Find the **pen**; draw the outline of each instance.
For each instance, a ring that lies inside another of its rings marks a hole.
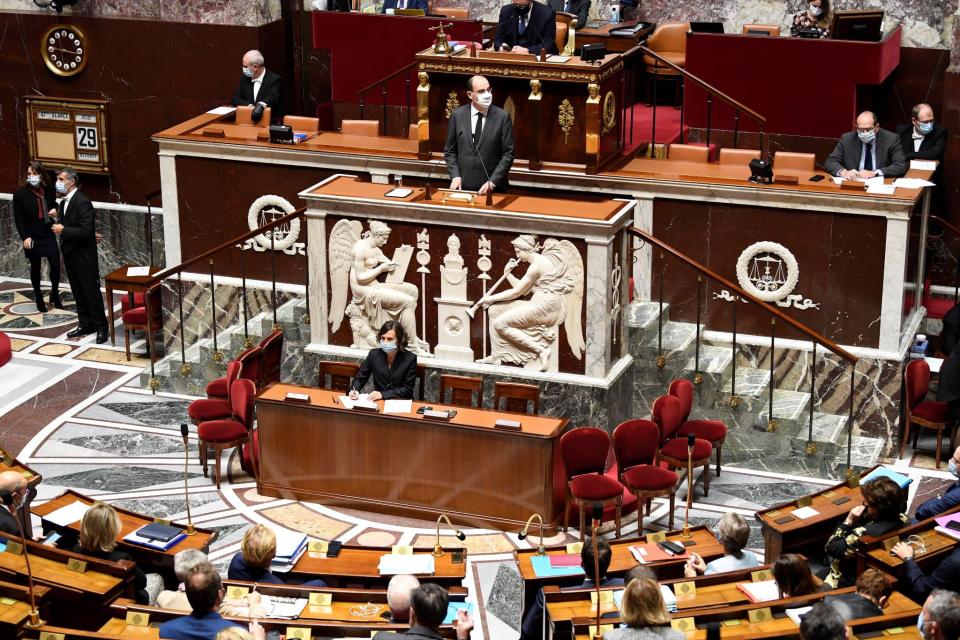
[[[332,396],[332,398],[335,404],[339,405],[339,401],[336,395],[337,394],[331,394]]]

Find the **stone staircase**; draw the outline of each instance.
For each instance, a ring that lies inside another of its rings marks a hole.
[[[756,366],[769,363],[769,349],[739,344],[735,356],[731,344],[712,342],[703,338],[702,326],[699,355],[701,383],[698,387],[692,417],[723,420],[729,428],[723,451],[723,464],[802,475],[813,475],[826,478],[841,478],[846,469],[847,416],[820,411],[817,400],[810,397],[810,369],[797,358],[777,347],[777,374],[772,382],[770,369]],[[658,324],[662,306],[656,302],[635,302],[630,305],[628,319],[631,354],[635,357],[634,413],[639,416],[648,415],[653,400],[667,392],[671,380],[682,377],[693,380],[697,371],[695,359],[697,330],[695,324],[669,320],[669,304],[662,307],[662,323]],[[850,461],[856,470],[876,464],[883,446],[881,439],[860,437],[854,428],[854,455]],[[777,427],[768,429],[771,385],[773,393],[773,415]],[[663,369],[657,368],[658,339],[662,339],[662,354],[666,361]],[[808,447],[811,419],[811,401],[813,405],[812,418],[813,447]],[[731,403],[732,388],[738,400]],[[783,374],[784,359],[790,368]],[[735,382],[733,364],[736,356]]]

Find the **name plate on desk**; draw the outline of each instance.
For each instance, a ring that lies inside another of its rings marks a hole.
[[[223,129],[213,127],[209,127],[202,130],[202,135],[209,137],[216,137],[221,138],[225,137],[225,133]]]
[[[23,547],[20,542],[12,540],[8,540],[6,547],[6,552],[19,556],[23,554]]]
[[[845,190],[860,191],[864,191],[866,188],[866,183],[855,180],[844,180],[840,185],[841,189]]]
[[[522,425],[520,421],[507,419],[497,419],[494,426],[498,429],[513,431],[522,431]]]
[[[285,401],[301,403],[310,403],[310,398],[309,394],[303,393],[288,392],[284,397]]]
[[[798,184],[799,180],[797,176],[789,175],[774,175],[774,184]]]
[[[426,419],[441,421],[449,421],[452,417],[456,415],[456,411],[446,410],[434,410],[430,409],[424,411],[422,415]]]
[[[128,611],[125,619],[127,626],[145,627],[149,627],[150,614],[148,613],[133,611]]]
[[[82,574],[86,572],[88,562],[74,558],[70,558],[67,563],[67,569],[74,572],[80,573]]]

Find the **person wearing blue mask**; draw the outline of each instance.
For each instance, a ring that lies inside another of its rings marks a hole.
[[[875,113],[869,111],[864,111],[857,117],[855,130],[842,135],[835,148],[827,158],[824,164],[825,170],[832,175],[851,180],[859,179],[863,180],[875,177],[894,178],[903,176],[906,172],[907,166],[899,137],[893,132],[881,128]]]
[[[960,469],[957,468],[960,463],[960,446],[954,452],[948,463],[948,470],[952,474],[954,481],[946,490],[943,495],[932,498],[923,503],[916,512],[915,517],[918,521],[935,517],[947,511],[960,505]]]
[[[251,116],[252,122],[257,123],[261,119],[266,108],[271,108],[271,118],[278,119],[281,115],[281,95],[282,79],[278,74],[266,69],[263,55],[257,50],[250,50],[243,55],[242,62],[242,74],[238,87],[233,96],[231,103],[234,107],[241,106],[254,106]]]
[[[949,131],[936,123],[932,107],[924,102],[913,107],[911,124],[898,125],[897,133],[900,137],[904,156],[907,161],[914,159],[942,161],[949,136]]]
[[[927,599],[924,603],[921,613],[918,617],[917,627],[924,640],[955,640],[960,637],[960,594],[952,590],[936,589]]]
[[[394,399],[413,399],[416,377],[417,360],[416,355],[407,350],[407,336],[402,326],[398,321],[389,320],[382,325],[377,334],[379,346],[370,350],[351,384],[350,398],[355,400],[372,375],[374,390],[369,395],[369,400]]]

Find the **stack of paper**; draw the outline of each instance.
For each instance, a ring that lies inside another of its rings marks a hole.
[[[677,612],[677,599],[673,591],[666,585],[661,584],[660,587],[661,593],[668,612],[673,613]]]
[[[551,577],[575,575],[584,575],[584,571],[579,565],[575,566],[553,566],[550,560],[550,556],[533,556],[531,559],[531,565],[537,577]]]
[[[368,394],[359,394],[357,399],[355,401],[346,395],[339,396],[340,403],[347,409],[353,409],[356,407],[378,410],[379,408],[375,401],[370,400]]]
[[[753,603],[765,602],[780,599],[780,590],[775,580],[769,580],[737,584],[737,588],[744,592]]]
[[[811,610],[813,606],[808,606],[806,607],[802,607],[791,609],[785,609],[785,612],[790,619],[798,626],[800,625],[803,616]]]
[[[276,547],[276,554],[271,563],[271,570],[275,572],[285,573],[291,570],[293,566],[306,549],[307,545],[307,536],[301,532],[297,532],[286,530],[277,530],[276,533],[277,542]]]
[[[408,414],[412,413],[412,400],[394,399],[388,399],[384,401],[384,406],[383,413],[388,414]]]
[[[266,613],[266,618],[297,619],[305,608],[308,602],[307,598],[292,598],[273,596],[261,594],[261,603]]]
[[[422,575],[435,573],[435,558],[429,553],[409,555],[387,554],[380,557],[379,564],[379,571],[380,575],[390,575],[403,574]]]
[[[80,501],[75,501],[48,514],[43,519],[57,526],[66,527],[71,525],[81,520],[84,514],[89,510],[90,506]]]

